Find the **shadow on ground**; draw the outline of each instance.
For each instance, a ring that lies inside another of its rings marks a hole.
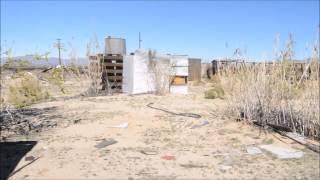
[[[7,179],[12,175],[19,171],[28,165],[34,162],[36,159],[33,160],[28,163],[14,172],[13,172],[15,168],[20,161],[37,143],[36,141],[20,141],[16,142],[0,142],[0,179],[3,180]]]

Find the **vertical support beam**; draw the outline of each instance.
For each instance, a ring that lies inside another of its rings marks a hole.
[[[217,60],[213,60],[212,63],[212,75],[216,75],[218,72],[218,61]]]

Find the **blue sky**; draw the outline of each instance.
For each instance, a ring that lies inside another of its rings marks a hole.
[[[274,42],[277,35],[280,40],[280,46],[283,46],[290,32],[292,33],[295,41],[295,50],[296,58],[303,58],[310,55],[310,48],[317,38],[317,33],[319,29],[319,1],[193,1],[154,1],[150,2],[142,1],[74,1],[1,1],[1,47],[13,47],[15,55],[31,54],[35,52],[40,53],[50,51],[52,56],[57,56],[57,51],[52,47],[57,37],[61,38],[65,45],[66,50],[62,56],[67,58],[72,44],[78,56],[84,57],[86,53],[86,44],[96,35],[103,50],[104,45],[103,40],[108,35],[125,38],[127,42],[127,52],[131,52],[138,48],[138,32],[142,33],[142,47],[146,49],[152,48],[162,53],[185,54],[194,57],[199,57],[207,59],[231,57],[236,48],[245,49],[247,56],[253,59],[266,59],[274,57]]]

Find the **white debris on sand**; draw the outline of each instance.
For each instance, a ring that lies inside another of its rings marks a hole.
[[[268,151],[276,155],[277,155],[278,158],[283,159],[296,158],[300,158],[305,154],[301,151],[295,150],[293,149],[280,147],[272,145],[260,145],[259,147]]]
[[[110,126],[110,128],[127,128],[129,124],[128,122],[123,122],[125,123],[122,123],[118,125]]]
[[[199,128],[203,126],[207,125],[210,123],[206,120],[201,120],[200,124],[194,125],[190,128],[193,129]]]
[[[251,155],[261,154],[263,152],[257,147],[248,147],[247,149],[247,153]]]

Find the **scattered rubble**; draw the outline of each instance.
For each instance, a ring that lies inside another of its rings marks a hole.
[[[96,145],[94,146],[99,149],[100,149],[111,145],[117,143],[117,141],[112,138],[108,138],[110,139],[104,139],[99,143]]]
[[[57,107],[50,107],[41,109],[37,108],[28,108],[9,110],[5,110],[0,113],[0,127],[3,132],[7,132],[8,137],[9,136],[13,134],[20,135],[27,135],[32,132],[39,132],[43,130],[43,129],[55,127],[58,125],[58,120],[62,118],[62,116],[55,113],[54,112],[56,111]],[[3,137],[7,136],[4,134],[2,134]]]

